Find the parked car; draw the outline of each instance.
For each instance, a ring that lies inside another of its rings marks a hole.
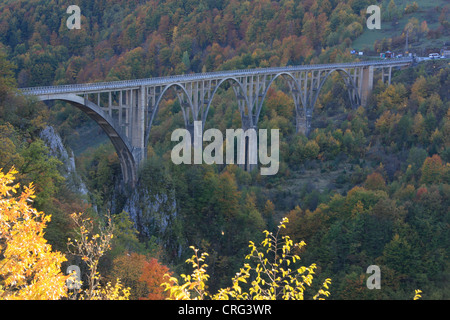
[[[429,58],[433,59],[437,59],[441,57],[440,54],[436,53],[430,53],[429,56]]]

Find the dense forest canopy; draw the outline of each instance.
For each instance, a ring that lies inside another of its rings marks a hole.
[[[72,2],[81,8],[81,30],[66,28],[67,6],[64,1],[28,1],[2,1],[0,41],[17,67],[16,71],[19,86],[30,86],[107,80],[141,78],[183,73],[254,67],[278,66],[316,62],[346,61],[351,58],[348,48],[364,32],[367,17],[366,8],[372,3],[367,0],[336,1],[332,0],[260,1],[111,1],[101,0]],[[409,44],[448,35],[449,10],[448,5],[439,10],[439,2],[433,8],[426,4],[410,9],[410,1],[381,1],[384,27],[405,20],[409,23],[403,27],[411,30],[409,37]],[[405,31],[401,28],[391,36],[391,47],[405,47]],[[373,51],[387,50],[387,39],[367,48]],[[416,11],[426,12],[425,25],[414,16]]]
[[[365,41],[373,36],[366,27],[368,0],[198,1],[159,0],[142,1],[118,0],[72,1],[81,8],[81,30],[69,30],[66,25],[67,2],[54,0],[4,1],[0,2],[0,167],[5,172],[14,166],[18,171],[16,177],[22,186],[32,182],[36,187],[34,206],[53,217],[44,236],[55,249],[67,252],[67,237],[74,237],[71,212],[84,212],[100,223],[104,214],[110,211],[117,226],[111,250],[102,259],[99,268],[108,281],[120,277],[131,290],[131,298],[163,298],[162,292],[155,290],[156,275],[170,270],[176,274],[186,273],[185,261],[191,245],[209,254],[210,291],[227,286],[248,252],[248,241],[260,242],[263,230],[273,230],[283,216],[290,218],[285,232],[296,241],[306,241],[301,257],[305,263],[318,263],[318,280],[332,279],[331,299],[411,299],[414,289],[421,288],[425,299],[449,299],[450,145],[450,70],[448,60],[432,61],[394,72],[391,85],[375,80],[374,90],[366,107],[350,108],[345,86],[337,75],[326,81],[315,108],[311,134],[295,134],[294,104],[282,79],[269,90],[258,124],[259,128],[280,129],[280,171],[274,177],[262,177],[257,171],[247,172],[236,166],[174,165],[170,162],[171,132],[184,125],[180,105],[175,96],[166,98],[150,135],[147,162],[141,167],[139,185],[132,196],[123,193],[120,188],[121,170],[113,147],[98,127],[82,112],[65,103],[44,104],[15,94],[20,87],[134,79],[196,72],[304,64],[354,61],[359,58],[349,53],[355,44],[372,57],[387,50],[404,51],[407,33],[411,51],[426,54],[449,41],[450,5],[439,0],[434,7],[426,1],[380,1],[383,26],[392,31],[366,45]],[[89,192],[81,195],[68,182],[62,161],[53,156],[41,136],[42,130],[50,125],[61,135],[66,147],[75,151],[77,169]],[[206,126],[210,128],[239,128],[241,119],[232,90],[225,87],[215,96]],[[381,290],[369,290],[366,285],[368,265],[380,265],[382,284]],[[72,256],[67,263],[84,264]]]

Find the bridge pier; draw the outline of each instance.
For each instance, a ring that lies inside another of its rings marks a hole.
[[[129,100],[129,106],[131,113],[130,119],[131,121],[131,125],[130,129],[131,133],[129,139],[131,140],[131,144],[133,148],[133,154],[135,155],[137,164],[138,166],[142,163],[146,156],[145,145],[145,121],[146,99],[146,93],[145,88],[141,86],[140,88],[130,90]]]
[[[387,66],[389,67],[382,67],[382,73],[381,78],[383,83],[385,83],[387,77],[387,84],[390,85],[391,83],[392,66]]]
[[[312,113],[313,112],[307,112],[307,115],[302,115],[296,114],[296,133],[301,133],[308,137],[309,134],[311,129]]]
[[[362,74],[360,78],[360,83],[359,85],[361,101],[361,104],[364,108],[367,104],[369,95],[370,95],[373,89],[373,84],[374,68],[371,66],[365,68],[361,68],[361,72]]]
[[[192,163],[197,164],[202,164],[203,162],[203,125],[201,121],[196,121],[192,124],[188,123],[186,127],[190,135],[191,139],[191,147],[193,151],[193,158],[194,158]]]
[[[258,150],[258,133],[257,126],[254,122],[254,116],[244,115],[242,118],[242,128],[244,136],[244,163],[239,166],[246,171],[250,172],[256,168],[257,168]]]

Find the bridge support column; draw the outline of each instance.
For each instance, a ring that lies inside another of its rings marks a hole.
[[[385,68],[384,66],[382,69],[382,82],[385,83],[385,78],[387,78],[387,84],[390,85],[391,83],[392,66],[389,66]],[[387,71],[384,70],[387,69]]]
[[[391,83],[392,68],[390,65],[389,69],[388,78],[388,85],[392,84]]]
[[[190,135],[191,139],[191,145],[193,152],[193,162],[191,163],[198,164],[202,164],[203,162],[203,128],[202,121],[195,121],[193,124],[189,123],[186,127]]]
[[[133,154],[137,163],[137,168],[142,163],[146,156],[145,143],[145,121],[146,99],[146,92],[145,87],[141,87],[138,89],[133,89],[129,91],[127,100],[128,108],[131,114],[130,117],[130,126],[129,131],[131,134],[130,140],[133,150]]]
[[[306,136],[307,136],[309,132],[307,122],[307,120],[305,116],[302,116],[297,114],[296,117],[296,133],[302,133]]]
[[[362,75],[360,79],[360,90],[361,104],[364,108],[367,104],[369,95],[370,95],[373,89],[373,80],[374,70],[372,66],[368,66],[370,67],[363,68],[362,71]]]
[[[244,155],[245,159],[244,164],[240,164],[240,167],[249,172],[257,168],[258,150],[258,134],[257,127],[254,121],[253,116],[245,115],[242,118],[242,128],[244,136],[245,141],[244,145],[245,151]]]

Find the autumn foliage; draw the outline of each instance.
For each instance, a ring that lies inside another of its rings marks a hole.
[[[264,231],[265,238],[258,247],[253,241],[249,242],[250,253],[245,257],[248,260],[232,280],[232,286],[225,288],[220,288],[216,294],[211,294],[207,289],[207,283],[209,276],[206,272],[207,267],[206,260],[209,255],[205,252],[200,254],[198,249],[191,247],[195,254],[185,262],[192,264],[193,272],[189,275],[181,274],[182,284],[177,278],[166,275],[167,281],[162,284],[170,294],[170,299],[179,300],[263,300],[304,300],[307,289],[311,288],[317,266],[314,262],[308,267],[299,265],[300,257],[296,252],[306,245],[306,242],[294,243],[289,236],[282,235],[280,231],[285,228],[289,222],[288,218],[283,218],[279,225],[276,233]],[[322,300],[331,294],[328,290],[332,280],[328,277],[312,298]]]
[[[100,258],[108,248],[113,232],[103,232],[94,235],[89,227],[90,220],[83,218],[81,214],[74,214],[73,217],[79,228],[81,239],[75,241],[77,252],[83,255],[82,260],[86,262],[90,271],[87,289],[80,289],[77,294],[69,293],[66,284],[67,279],[73,281],[73,274],[63,275],[61,266],[67,259],[61,252],[53,251],[51,246],[44,237],[44,231],[50,221],[50,216],[37,210],[31,206],[35,191],[33,184],[24,187],[22,193],[18,196],[14,196],[20,188],[19,183],[14,184],[15,175],[19,173],[13,168],[5,175],[0,169],[0,300],[53,300],[69,298],[96,300],[110,300],[127,299],[129,295],[129,289],[123,287],[119,280],[113,285],[110,281],[105,285],[100,285],[100,276],[96,269]]]
[[[168,293],[164,292],[164,288],[160,285],[164,282],[164,274],[170,274],[168,267],[163,265],[155,258],[150,258],[149,260],[144,261],[144,265],[142,270],[142,274],[139,280],[145,282],[148,289],[148,293],[146,297],[142,298],[144,300],[162,300],[168,298]]]
[[[110,277],[113,281],[116,278],[120,278],[125,285],[133,289],[130,296],[130,299],[151,300],[162,300],[168,297],[168,295],[160,284],[164,282],[163,275],[171,273],[168,267],[160,263],[158,259],[134,252],[126,252],[114,259]]]
[[[12,183],[17,172],[14,168],[5,174],[0,170],[0,299],[60,299],[67,295],[65,284],[67,276],[61,273],[61,265],[66,259],[61,252],[52,252],[52,248],[43,237],[45,228],[50,220],[50,216],[38,211],[29,205],[34,197],[34,188],[31,183],[20,195],[16,194],[21,185]]]
[[[309,248],[300,254],[304,263],[317,262],[315,279],[333,278],[332,299],[400,299],[409,296],[414,288],[423,288],[425,298],[448,299],[450,294],[443,280],[448,276],[450,172],[450,70],[447,60],[435,60],[393,71],[389,86],[378,71],[374,73],[374,87],[365,107],[350,108],[347,88],[338,71],[328,77],[318,95],[308,136],[296,132],[294,102],[288,77],[279,77],[270,85],[257,122],[257,129],[280,129],[280,172],[269,178],[231,166],[172,166],[170,133],[184,125],[181,105],[173,89],[164,94],[147,142],[147,159],[139,172],[139,183],[131,199],[118,189],[122,178],[119,158],[110,142],[89,116],[65,102],[55,101],[50,108],[18,94],[17,87],[123,80],[215,71],[357,61],[388,50],[400,53],[404,47],[407,30],[413,53],[427,36],[429,45],[449,37],[449,4],[436,0],[436,6],[406,4],[391,0],[376,1],[382,6],[382,21],[391,21],[394,32],[403,33],[393,25],[404,22],[403,35],[362,45],[368,39],[365,25],[368,0],[195,1],[156,0],[140,1],[118,0],[81,0],[82,30],[68,30],[65,24],[67,4],[56,1],[0,1],[0,167],[7,172],[13,165],[20,173],[3,175],[0,214],[0,299],[65,299],[65,264],[78,264],[82,270],[82,290],[66,297],[72,299],[165,299],[158,283],[170,264],[179,273],[190,274],[183,263],[191,254],[188,246],[195,245],[200,252],[208,252],[208,292],[219,292],[245,263],[256,259],[244,259],[249,239],[259,245],[265,229],[273,232],[280,217],[287,216],[290,222],[285,229],[295,243],[304,240]],[[88,196],[78,194],[62,175],[64,164],[55,158],[39,135],[46,126],[53,126],[76,155],[77,172],[86,185]],[[224,82],[215,94],[205,126],[222,130],[241,127],[242,121],[233,87]],[[381,264],[383,290],[368,290],[365,285],[367,264]],[[236,287],[222,293],[244,296],[251,284],[242,272]],[[117,229],[98,231],[97,225],[109,210]],[[72,238],[72,254],[63,265],[68,236]],[[128,215],[124,206],[128,199],[138,210]],[[90,205],[92,222],[75,212],[84,212]],[[251,294],[270,296],[261,286]],[[363,57],[349,54],[352,48],[364,51]],[[203,257],[199,254],[188,260],[198,264]],[[256,279],[259,272],[244,268]],[[192,279],[179,285],[198,285]],[[260,282],[269,283],[261,272]],[[21,185],[11,187],[13,178]],[[156,259],[157,246],[163,248]]]
[[[426,184],[437,183],[441,182],[443,178],[445,169],[446,169],[442,162],[441,158],[436,154],[431,157],[429,157],[425,160],[421,169],[422,174],[421,178],[421,182]]]

